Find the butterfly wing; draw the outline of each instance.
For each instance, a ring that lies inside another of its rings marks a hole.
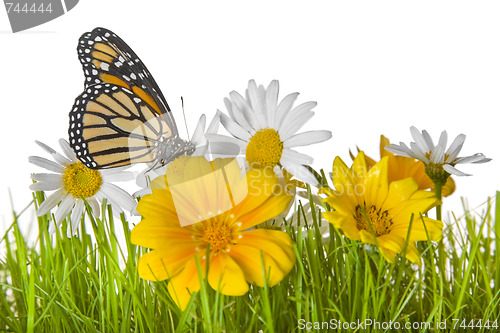
[[[134,163],[149,162],[162,163],[177,155],[191,152],[191,146],[178,138],[177,128],[169,107],[156,82],[142,61],[126,43],[114,33],[104,28],[96,28],[91,32],[87,32],[80,37],[77,49],[79,58],[86,76],[84,92],[77,98],[70,114],[70,143],[80,161],[90,168],[96,169],[117,167]]]
[[[89,86],[77,99],[70,114],[70,126],[69,131],[70,143],[80,161],[90,168],[109,168],[127,165],[131,163],[154,162],[159,156],[161,147],[169,144],[163,140],[178,140],[177,136],[173,134],[172,127],[169,118],[158,115],[153,107],[133,92],[121,86],[108,83]]]
[[[144,64],[131,48],[118,36],[111,31],[104,28],[95,28],[95,29],[82,35],[79,40],[77,50],[79,59],[82,64],[86,78],[85,83],[86,88],[92,85],[103,83],[109,83],[127,88],[149,104],[158,114],[164,114],[171,119],[173,133],[178,133],[174,120],[170,112],[170,108],[166,100],[153,77]]]

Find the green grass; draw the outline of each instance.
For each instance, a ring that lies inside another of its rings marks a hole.
[[[304,213],[299,205],[298,220],[286,224],[286,230],[296,243],[295,250],[298,260],[290,274],[275,287],[251,287],[249,293],[240,297],[224,296],[211,289],[205,281],[184,312],[178,309],[167,291],[167,282],[147,282],[137,275],[137,260],[145,250],[130,243],[129,223],[123,219],[115,220],[109,211],[103,211],[102,220],[91,216],[92,230],[86,230],[83,222],[76,237],[66,237],[66,223],[51,236],[47,233],[49,218],[38,218],[40,232],[35,247],[28,247],[15,219],[11,228],[0,241],[5,250],[0,262],[0,330],[18,332],[219,332],[274,332],[307,331],[301,327],[333,327],[341,322],[365,323],[359,330],[365,332],[414,332],[463,331],[484,332],[496,331],[494,321],[500,326],[500,212],[500,194],[496,195],[497,205],[487,204],[481,217],[470,211],[461,219],[446,223],[442,242],[420,242],[419,247],[424,263],[419,267],[400,257],[393,263],[386,262],[375,249],[347,239],[330,226],[330,238],[324,239],[320,232],[321,219],[319,208],[311,202],[314,212],[308,226],[304,222]],[[125,232],[126,245],[121,247],[114,234],[119,227]],[[37,192],[35,201],[38,205],[44,196]],[[425,325],[419,330],[411,327],[419,324]],[[365,320],[371,320],[373,325],[366,325]],[[94,241],[88,234],[95,234]],[[483,327],[488,321],[490,328]]]

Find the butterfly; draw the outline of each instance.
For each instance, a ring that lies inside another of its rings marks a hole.
[[[196,146],[191,142],[183,140],[179,137],[175,121],[166,100],[154,79],[142,61],[126,43],[112,31],[102,28],[97,28],[80,36],[77,50],[79,59],[82,65],[85,76],[85,89],[76,99],[70,112],[69,141],[79,160],[86,166],[92,169],[112,168],[137,163],[152,163],[152,168],[165,165],[180,155],[192,155]]]

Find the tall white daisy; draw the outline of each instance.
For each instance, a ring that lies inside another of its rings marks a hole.
[[[277,80],[273,80],[266,89],[262,86],[257,87],[255,80],[250,80],[245,98],[235,91],[231,92],[229,98],[224,99],[229,117],[219,111],[218,112],[222,124],[233,137],[215,134],[207,134],[207,138],[210,144],[230,143],[238,145],[245,156],[250,168],[259,168],[280,166],[301,180],[314,185],[318,183],[313,174],[305,167],[314,161],[310,156],[298,152],[291,148],[327,141],[332,135],[330,131],[310,131],[296,134],[299,130],[315,113],[311,110],[316,106],[317,102],[306,102],[293,108],[293,105],[299,93],[289,94],[278,103],[279,84]]]
[[[426,166],[426,171],[434,182],[433,176],[439,176],[440,169],[447,172],[446,178],[451,174],[458,176],[470,176],[470,174],[465,173],[455,168],[455,165],[469,163],[484,163],[492,160],[479,153],[465,157],[458,157],[464,143],[466,136],[460,133],[446,150],[448,137],[446,131],[442,131],[437,145],[435,145],[429,133],[425,130],[421,132],[413,125],[410,129],[414,142],[411,142],[409,147],[401,141],[399,145],[393,144],[384,148],[388,151],[400,155],[417,159],[423,162]]]
[[[40,206],[37,212],[37,216],[42,216],[50,212],[59,203],[55,216],[55,222],[58,227],[71,212],[70,218],[73,234],[77,230],[85,208],[84,200],[88,202],[94,214],[99,217],[100,211],[98,201],[102,203],[105,198],[111,205],[114,212],[119,213],[124,210],[130,212],[134,210],[137,204],[133,197],[117,186],[110,182],[134,180],[134,173],[126,171],[122,168],[99,170],[89,169],[79,161],[66,140],[60,139],[59,144],[65,156],[61,155],[56,151],[43,143],[36,141],[39,146],[51,155],[53,161],[37,156],[29,156],[29,162],[55,173],[35,173],[30,177],[37,182],[29,186],[32,191],[54,191]],[[49,232],[54,232],[56,226],[50,223]]]

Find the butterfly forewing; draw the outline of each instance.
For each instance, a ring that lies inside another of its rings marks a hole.
[[[85,33],[80,38],[77,49],[79,58],[83,68],[86,77],[85,82],[86,87],[101,83],[109,83],[127,88],[133,92],[159,113],[164,114],[171,118],[170,109],[161,91],[150,73],[144,64],[129,46],[119,37],[113,32],[103,28],[96,28],[91,32]],[[173,125],[172,132],[178,133],[172,117],[171,121]]]
[[[80,161],[90,168],[108,168],[126,165],[131,163],[154,162],[158,155],[158,148],[163,139],[175,136],[172,130],[172,124],[169,117],[164,117],[136,94],[128,89],[121,86],[108,83],[103,83],[90,86],[77,98],[70,114],[70,143]]]

